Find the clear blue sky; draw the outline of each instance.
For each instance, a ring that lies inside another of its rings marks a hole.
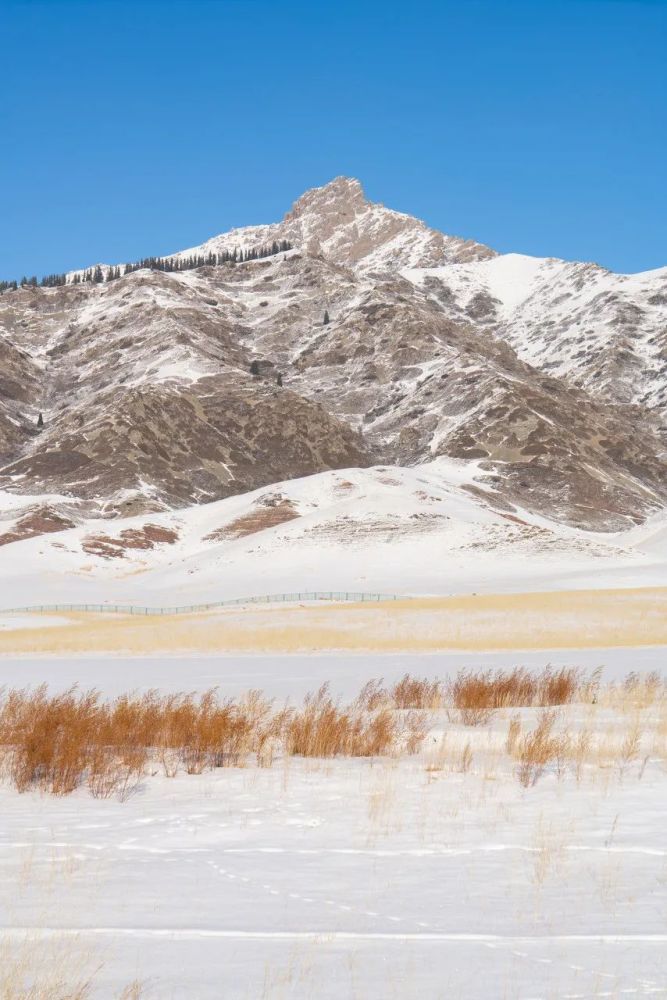
[[[370,199],[416,215],[443,231],[478,239],[500,250],[596,261],[616,270],[634,271],[667,264],[667,0],[353,0],[80,0],[39,2],[0,0],[0,191],[0,279],[63,270],[99,261],[116,262],[186,247],[233,226],[277,220],[302,191],[342,174],[360,177]]]

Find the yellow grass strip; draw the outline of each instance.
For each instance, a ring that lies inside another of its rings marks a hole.
[[[614,590],[588,590],[538,593],[418,598],[374,604],[347,604],[316,606],[269,606],[228,609],[192,615],[135,617],[125,615],[67,614],[68,624],[62,624],[63,615],[53,616],[55,624],[34,628],[31,616],[25,616],[25,627],[17,623],[0,631],[0,654],[59,654],[100,652],[138,654],[161,652],[165,653],[268,652],[285,653],[330,650],[386,652],[427,652],[443,650],[474,650],[581,648],[667,644],[667,587]]]

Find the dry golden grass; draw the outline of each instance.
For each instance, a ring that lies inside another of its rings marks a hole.
[[[618,711],[626,712],[649,708],[664,699],[667,694],[667,680],[655,672],[644,675],[640,675],[632,671],[622,682],[607,684],[596,695],[596,702]]]
[[[181,770],[193,775],[219,767],[247,765],[271,766],[275,754],[324,758],[338,756],[368,757],[417,752],[428,730],[428,721],[416,712],[398,713],[387,707],[366,708],[358,700],[348,707],[334,702],[325,684],[316,694],[307,696],[301,708],[277,708],[258,691],[251,691],[238,700],[220,699],[214,689],[201,694],[125,695],[106,703],[96,691],[80,692],[75,688],[50,696],[45,686],[32,690],[11,690],[0,697],[0,756],[3,772],[19,792],[34,788],[57,795],[67,795],[85,783],[94,796],[102,798],[118,794],[123,800],[130,794],[151,764],[160,763],[166,776],[172,777]]]
[[[441,681],[416,678],[406,673],[402,679],[393,686],[390,693],[392,699],[396,707],[400,709],[427,709],[434,710],[443,707],[444,701],[444,687]]]
[[[392,751],[397,742],[397,718],[389,709],[383,708],[364,713],[355,707],[341,708],[330,696],[327,685],[323,685],[315,695],[308,695],[302,708],[286,714],[286,732],[285,749],[288,754],[309,757],[358,756],[363,757],[384,755]]]
[[[581,674],[573,668],[546,669],[536,674],[521,668],[505,671],[462,670],[452,681],[414,677],[407,673],[390,688],[384,688],[380,680],[369,681],[359,695],[358,702],[363,708],[372,709],[389,705],[398,709],[411,709],[435,711],[446,708],[458,711],[463,722],[468,725],[477,725],[489,720],[497,708],[563,705],[573,701],[579,688]]]
[[[579,702],[587,705],[586,715],[573,726],[563,713],[550,709],[541,714],[534,729],[523,735],[520,718],[516,715],[510,718],[505,743],[505,751],[518,762],[517,777],[525,787],[533,786],[548,768],[559,777],[571,771],[579,782],[586,773],[614,772],[622,779],[631,770],[641,780],[651,756],[655,755],[663,764],[667,763],[667,685],[656,673],[639,677],[632,672],[623,682],[601,685],[599,677],[582,685],[577,696]]]
[[[475,762],[490,778],[498,773],[501,755],[515,763],[518,781],[531,788],[548,769],[559,776],[572,772],[579,781],[588,768],[616,769],[620,776],[636,768],[640,778],[652,753],[667,763],[667,685],[656,675],[629,675],[623,683],[602,685],[598,674],[584,681],[573,667],[532,673],[520,668],[504,671],[462,671],[449,681],[406,676],[387,688],[378,680],[368,682],[354,701],[344,705],[333,699],[326,684],[296,707],[276,705],[257,690],[236,699],[220,697],[214,688],[202,694],[127,694],[106,702],[97,691],[80,691],[76,688],[50,695],[46,686],[0,693],[0,771],[20,793],[32,789],[64,796],[85,785],[94,797],[128,797],[147,773],[161,771],[169,778],[181,772],[193,775],[228,766],[271,767],[276,758],[393,757],[418,753],[431,732],[423,767],[430,776],[446,769],[467,773]],[[543,708],[533,729],[527,729],[518,711],[510,716],[506,735],[492,728],[468,739],[469,727],[488,722],[495,711]],[[575,702],[585,707],[584,716],[568,726],[565,708]],[[432,726],[439,713],[439,724],[449,720],[450,729],[441,734]]]
[[[99,995],[96,988],[102,964],[91,949],[79,937],[45,938],[38,933],[26,933],[26,935],[0,943],[0,1000],[88,1000],[94,994]],[[144,995],[144,985],[138,980],[134,980],[121,990],[119,994],[113,993],[114,1000],[140,1000]]]
[[[535,784],[547,766],[553,763],[560,764],[565,755],[567,747],[567,737],[563,735],[555,735],[554,730],[557,719],[556,711],[550,710],[542,714],[535,729],[516,741],[514,752],[519,762],[517,776],[521,784],[525,787],[529,787]]]
[[[0,976],[0,1000],[88,1000],[92,995],[94,984],[93,980],[72,983],[68,976],[61,981],[49,982],[42,978],[36,982],[31,981],[35,978],[29,972],[18,977],[18,981],[13,983],[6,976]],[[117,1000],[140,1000],[144,995],[144,985],[138,982],[132,982],[117,995]]]
[[[477,725],[487,723],[496,709],[512,707],[555,706],[572,702],[577,694],[580,676],[578,671],[572,668],[548,669],[534,675],[521,667],[508,671],[462,671],[447,687],[447,696],[450,703],[460,714],[461,720],[467,725]]]
[[[45,615],[36,628],[28,615],[23,626],[4,627],[0,632],[0,654],[30,653],[107,652],[130,653],[252,651],[294,652],[337,649],[385,652],[424,652],[453,649],[470,650],[545,649],[656,645],[667,644],[667,588],[644,589],[571,591],[408,599],[381,603],[253,607],[179,616],[139,616],[68,613],[66,625],[58,614],[53,625]]]

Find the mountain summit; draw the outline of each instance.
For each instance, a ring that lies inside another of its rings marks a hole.
[[[7,291],[0,298],[0,488],[15,497],[14,507],[38,526],[86,516],[116,516],[199,504],[329,469],[378,465],[415,466],[442,456],[468,462],[475,472],[465,488],[511,518],[525,511],[582,529],[617,530],[662,509],[667,499],[665,448],[667,389],[667,269],[634,276],[615,275],[595,265],[499,254],[477,242],[439,233],[419,220],[368,201],[358,180],[340,177],[301,196],[281,222],[232,230],[196,247],[132,270],[104,269],[97,280]]]
[[[331,215],[340,222],[351,216],[362,213],[371,205],[366,199],[361,182],[354,178],[339,176],[323,186],[310,189],[303,194],[294,204],[292,208],[284,217],[284,221],[288,222],[308,214],[315,214],[321,216]]]
[[[401,267],[428,267],[451,263],[486,259],[495,256],[494,251],[473,241],[445,235],[428,227],[420,220],[367,200],[360,182],[354,178],[338,177],[322,187],[310,189],[299,198],[280,223],[233,230],[188,250],[184,254],[219,252],[238,246],[246,248],[255,245],[265,245],[276,241],[287,240],[312,255],[320,255],[335,263],[370,270],[395,270]]]

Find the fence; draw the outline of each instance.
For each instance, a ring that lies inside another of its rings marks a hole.
[[[80,612],[113,613],[136,615],[168,615],[198,612],[233,606],[250,604],[291,603],[304,601],[363,602],[376,602],[398,600],[402,595],[346,591],[331,592],[310,592],[306,591],[269,595],[244,597],[200,604],[168,607],[157,607],[111,604],[44,604],[4,609],[4,613],[9,612],[15,613],[24,612],[40,613],[57,612]]]

